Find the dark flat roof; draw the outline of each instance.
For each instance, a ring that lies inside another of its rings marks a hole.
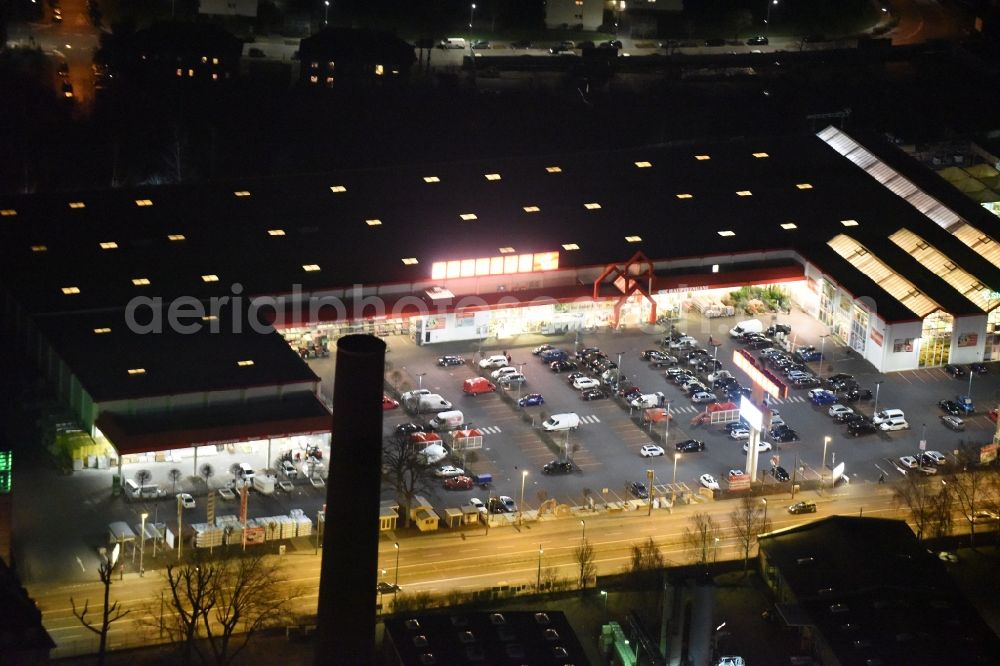
[[[224,309],[215,321],[193,320],[200,330],[187,335],[165,325],[160,333],[138,334],[130,331],[124,309],[106,311],[39,315],[33,320],[41,335],[68,366],[92,399],[98,401],[165,396],[195,392],[240,389],[319,381],[317,376],[291,348],[281,335],[272,330],[258,334],[245,326],[242,333],[236,331],[231,318]],[[218,332],[212,332],[211,324],[218,324]],[[252,365],[238,365],[242,361],[253,361]],[[94,331],[111,329],[103,334]]]
[[[882,318],[892,321],[917,318],[873,281],[828,249],[826,242],[839,233],[852,235],[953,314],[976,312],[974,304],[914,261],[887,247],[886,236],[903,226],[928,239],[995,289],[1000,290],[1000,272],[815,135],[665,145],[592,153],[381,168],[209,184],[2,197],[0,209],[17,212],[0,219],[0,258],[5,264],[4,282],[25,310],[40,313],[122,306],[137,295],[205,298],[231,295],[231,284],[240,283],[244,295],[289,293],[297,283],[305,291],[430,280],[433,261],[498,255],[500,246],[519,252],[560,251],[560,266],[591,266],[623,261],[639,250],[653,260],[711,256],[724,264],[726,255],[794,248],[857,296],[871,296]],[[1000,219],[974,211],[957,191],[948,204],[963,207],[976,227],[1000,239]],[[904,172],[939,189],[948,185],[910,160]],[[856,219],[860,226],[844,228],[843,219]],[[78,287],[79,293],[65,296],[63,287]],[[641,243],[627,243],[626,236],[641,236]],[[465,212],[477,215],[475,221],[459,219]],[[411,257],[420,263],[405,266],[401,259]],[[578,252],[562,249],[568,243],[578,244]],[[723,229],[735,232],[730,238],[717,235]],[[791,222],[798,227],[787,231],[779,225]],[[539,212],[524,212],[525,206],[538,206]],[[137,277],[150,283],[135,287]]]

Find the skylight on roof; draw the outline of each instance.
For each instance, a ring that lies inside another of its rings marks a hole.
[[[373,227],[382,225],[382,221],[379,219],[366,219],[365,221],[367,226]]]
[[[68,204],[70,209],[82,209],[86,206],[84,202],[78,201],[76,202],[71,202]]]
[[[508,246],[507,247],[503,247],[499,248],[499,252],[502,254],[508,254],[516,252],[514,251],[516,250],[512,247]]]
[[[219,277],[215,274],[207,274],[200,276],[204,283],[219,282]]]
[[[147,371],[143,368],[131,368],[127,370],[128,375],[134,376],[137,375],[144,375]]]
[[[241,191],[236,191],[234,192],[234,196],[239,197],[250,197],[251,195],[252,194],[248,191],[243,190]]]
[[[735,232],[731,230],[721,230],[717,232],[719,236],[726,237],[730,237],[735,236]]]
[[[286,232],[282,229],[268,229],[267,234],[271,236],[285,236]]]
[[[501,175],[498,173],[489,173],[484,176],[488,181],[497,181],[501,180]]]
[[[330,187],[331,192],[334,193],[343,193],[347,191],[346,187],[342,185],[335,185]]]
[[[787,222],[780,225],[782,229],[787,230],[792,230],[797,228],[796,224],[791,222]]]
[[[31,247],[31,251],[34,252],[44,252],[48,250],[47,246],[43,245],[32,245]]]
[[[704,154],[698,154],[700,155],[695,155],[695,159],[698,161],[706,161],[711,159],[710,155]]]
[[[584,207],[588,210],[600,209],[601,207],[600,203],[592,202],[590,203],[586,203],[585,202]]]
[[[301,266],[305,272],[317,272],[321,270],[319,264],[308,264]]]
[[[972,250],[994,265],[1000,265],[1000,243],[998,243],[990,236],[969,224],[963,222],[951,229],[954,236]]]
[[[637,168],[648,168],[652,167],[652,163],[648,161],[637,161],[634,163]]]
[[[255,361],[248,359],[244,360],[240,360],[236,362],[239,367],[246,367],[253,366]]]
[[[148,207],[153,206],[153,201],[149,199],[136,199],[135,204],[139,207]]]
[[[169,234],[167,237],[169,241],[175,242],[179,241],[183,241],[187,238],[182,234]]]
[[[532,205],[531,206],[527,206],[523,207],[524,212],[529,213],[541,212],[540,211],[540,207]]]
[[[111,241],[108,241],[99,243],[100,248],[104,250],[110,250],[119,248],[117,242]]]
[[[625,240],[630,243],[634,243],[641,242],[642,240],[641,236],[635,235],[630,235],[625,237]]]
[[[438,183],[440,182],[440,178],[436,176],[427,176],[423,178],[423,179],[425,183]]]
[[[755,152],[751,155],[755,158],[761,159],[762,158],[768,158],[769,154],[765,152]]]
[[[147,286],[151,284],[150,280],[147,278],[133,278],[131,282],[136,286]]]
[[[73,286],[66,287],[62,287],[61,292],[65,295],[75,295],[81,293],[79,287]]]
[[[405,265],[415,265],[419,263],[417,259],[413,257],[409,257],[407,258],[403,258],[401,262]]]
[[[577,243],[569,243],[567,244],[563,244],[562,246],[564,250],[569,251],[573,251],[578,250],[580,249]]]
[[[93,331],[94,334],[106,334],[110,333],[112,329],[109,327],[101,327],[97,328],[94,328]]]
[[[736,192],[737,195],[741,197],[747,197],[752,196],[752,191],[748,190],[741,190]]]
[[[984,283],[952,261],[949,257],[916,234],[904,228],[889,236],[890,240],[910,255],[926,268],[974,303],[984,312],[988,312],[992,303],[989,290]]]
[[[464,214],[460,214],[460,218],[464,221],[469,221],[478,219],[476,214],[472,213],[462,213]]]
[[[693,195],[689,193],[680,193],[675,196],[679,199],[692,199]]]
[[[840,223],[845,227],[854,227],[860,225],[857,221],[853,219],[840,220]]]
[[[800,190],[804,190],[813,189],[813,186],[809,183],[798,183],[797,185],[796,183],[796,188]]]
[[[0,217],[16,216],[18,212],[14,209],[0,209]]]
[[[562,171],[561,167],[557,166],[548,166],[544,169],[549,173],[561,173]]]

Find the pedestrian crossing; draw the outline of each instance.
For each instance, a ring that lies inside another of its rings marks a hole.
[[[580,417],[580,423],[586,423],[591,424],[600,422],[600,418],[595,415],[588,415]]]
[[[476,427],[476,429],[485,434],[489,434],[493,435],[498,434],[502,432],[501,428],[497,426],[487,426],[483,427]]]

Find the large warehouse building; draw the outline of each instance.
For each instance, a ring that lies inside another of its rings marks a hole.
[[[283,446],[295,438],[329,443],[329,413],[318,394],[318,379],[301,358],[321,342],[351,332],[408,334],[418,345],[641,323],[695,304],[709,312],[737,287],[762,286],[826,324],[830,332],[883,372],[1000,359],[1000,220],[884,142],[828,128],[816,135],[670,145],[594,153],[400,167],[207,185],[0,198],[3,323],[38,364],[92,435],[120,455],[190,456],[232,442]]]

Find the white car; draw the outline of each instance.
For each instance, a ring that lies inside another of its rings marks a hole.
[[[487,509],[484,502],[476,497],[471,497],[468,502],[470,506],[474,506],[480,514],[485,514],[487,511]]]
[[[895,431],[909,428],[909,424],[905,419],[897,418],[893,418],[883,422],[879,426],[882,431]]]
[[[770,423],[771,427],[777,426],[786,425],[786,424],[779,412],[777,410],[771,409],[771,416]]]
[[[440,477],[452,477],[464,475],[464,469],[450,465],[446,465],[435,470],[435,476]]]
[[[918,462],[916,457],[907,455],[899,457],[899,463],[905,468],[910,469],[914,469],[918,467]]]
[[[517,368],[512,366],[505,366],[495,370],[491,374],[492,378],[499,379],[508,374],[513,374],[518,372]]]
[[[732,377],[731,373],[725,370],[719,370],[708,375],[707,380],[714,383],[715,381]]]
[[[507,357],[503,355],[493,355],[483,359],[479,363],[480,368],[486,369],[487,368],[499,368],[508,365]]]
[[[191,509],[195,508],[196,504],[194,498],[190,494],[186,493],[181,493],[176,495],[178,502],[182,505],[184,509]]]
[[[772,444],[766,441],[760,440],[757,445],[757,451],[758,453],[772,450]],[[743,446],[743,451],[748,453],[749,447],[749,442],[745,442]]]
[[[735,428],[730,432],[729,437],[735,440],[749,439],[750,433],[749,429],[739,427]]]
[[[641,447],[640,454],[642,457],[646,457],[663,456],[665,453],[664,449],[661,446],[653,444],[648,444]]]
[[[600,383],[598,380],[584,376],[582,377],[578,377],[573,380],[573,387],[578,390],[582,391],[588,389],[600,387]]]
[[[678,339],[671,341],[668,346],[671,349],[679,349],[688,345],[692,345],[697,343],[696,339],[690,336],[683,336]]]
[[[947,461],[943,454],[935,450],[930,450],[923,453],[937,465],[944,465]]]
[[[705,487],[712,490],[719,490],[720,488],[719,484],[712,475],[706,473],[700,476],[699,479],[700,484]]]
[[[408,404],[417,400],[421,395],[430,395],[431,391],[428,389],[416,389],[401,394],[401,403]]]
[[[699,391],[695,393],[691,396],[692,402],[699,404],[702,403],[713,403],[718,402],[718,398],[714,394],[704,391]]]
[[[831,406],[828,410],[828,415],[832,417],[836,417],[842,415],[853,413],[854,411],[853,409],[844,405],[838,403]]]

